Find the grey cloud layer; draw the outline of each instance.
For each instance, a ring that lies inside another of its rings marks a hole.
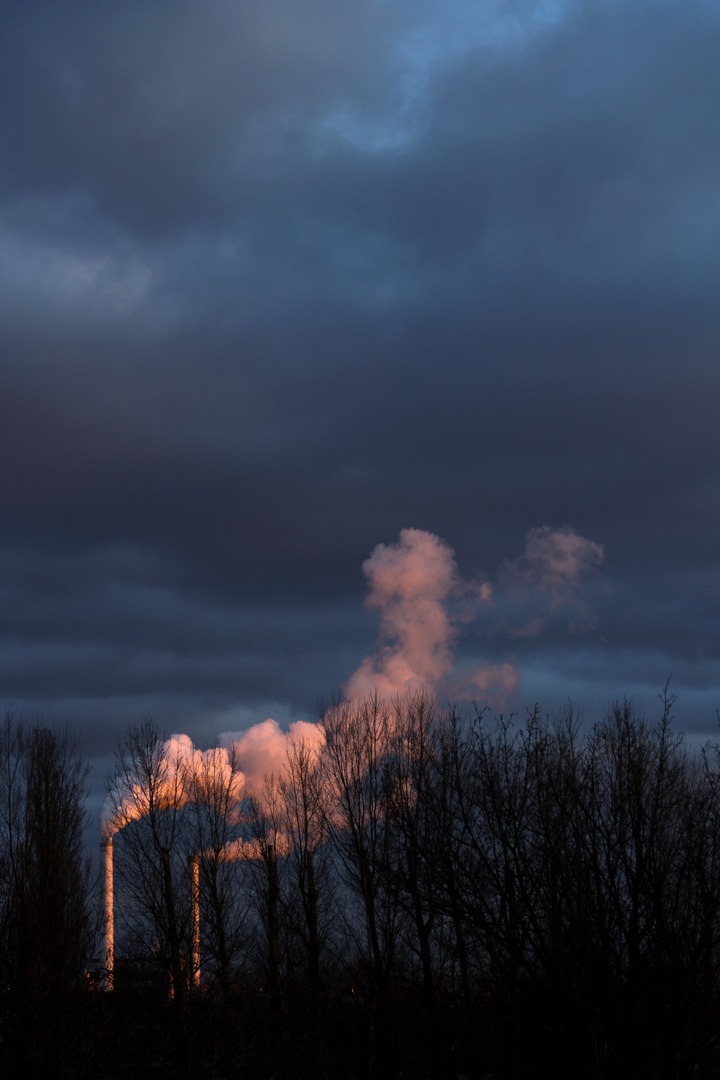
[[[680,671],[688,693],[714,684],[718,649],[718,376],[720,196],[720,14],[704,2],[432,3],[271,0],[261,4],[214,2],[15,4],[0,38],[0,587],[0,682],[5,700],[103,711],[113,740],[124,705],[198,716],[265,700],[297,711],[338,689],[372,647],[376,623],[362,608],[362,560],[410,526],[447,539],[466,577],[490,574],[520,553],[530,528],[567,525],[604,547],[607,568],[582,599],[594,613],[581,645],[565,624],[546,618],[543,641],[510,633],[508,610],[460,636],[459,653],[551,672],[538,686],[556,699],[586,684],[593,702],[624,692],[636,655],[644,686]]]

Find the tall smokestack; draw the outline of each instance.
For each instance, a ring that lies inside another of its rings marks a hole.
[[[188,868],[190,880],[191,922],[190,986],[195,989],[200,983],[200,923],[199,854],[188,855]]]
[[[112,837],[107,836],[101,843],[101,847],[104,857],[104,896],[105,900],[104,909],[104,958],[103,962],[104,974],[103,985],[105,990],[111,990],[113,986],[114,954],[114,922],[113,855],[113,846]]]

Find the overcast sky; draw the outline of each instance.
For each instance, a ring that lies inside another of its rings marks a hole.
[[[537,700],[547,712],[571,698],[591,721],[624,694],[651,713],[670,675],[679,726],[701,739],[714,733],[720,696],[720,355],[720,6],[709,0],[126,0],[12,0],[3,10],[0,40],[0,589],[0,688],[3,700],[23,714],[76,723],[99,776],[128,724],[150,712],[167,732],[187,732],[200,745],[272,715],[282,724],[313,717],[318,700],[362,687],[428,681],[443,700],[463,698],[521,714]]]

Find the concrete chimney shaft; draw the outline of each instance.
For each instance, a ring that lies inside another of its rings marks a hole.
[[[191,945],[190,968],[190,987],[199,987],[200,979],[200,909],[199,868],[199,854],[188,855],[188,868],[190,880],[191,920]]]
[[[106,837],[101,843],[101,847],[104,857],[104,954],[103,962],[104,974],[103,984],[105,990],[111,990],[113,986],[114,954],[114,899],[113,876],[113,842],[111,837]]]

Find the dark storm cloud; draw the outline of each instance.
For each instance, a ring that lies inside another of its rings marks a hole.
[[[215,2],[201,8],[192,3],[125,4],[120,7],[69,3],[62,12],[45,3],[28,5],[5,40],[4,80],[12,110],[5,120],[8,145],[14,152],[5,183],[11,193],[72,190],[86,193],[109,216],[143,235],[163,235],[194,220],[212,225],[224,205],[244,196],[264,177],[248,175],[303,143],[303,123],[338,109],[356,97],[372,101],[391,75],[382,40],[392,39],[393,13],[368,4],[291,3],[274,0],[262,5]]]
[[[455,549],[461,573],[498,582],[506,560],[519,560],[530,528],[570,526],[605,549],[604,572],[582,588],[585,622],[544,616],[542,639],[516,632],[539,617],[531,596],[522,612],[502,597],[459,635],[460,658],[513,663],[524,675],[513,708],[540,691],[553,703],[571,694],[601,707],[629,685],[652,699],[670,673],[704,709],[718,680],[718,312],[720,217],[720,15],[703,2],[391,3],[269,0],[262,4],[217,2],[14,4],[0,39],[0,449],[4,466],[0,476],[0,685],[5,700],[104,725],[114,740],[124,723],[150,709],[208,739],[216,716],[260,719],[264,704],[285,719],[335,692],[373,647],[375,621],[362,607],[362,561],[409,526],[444,537]]]

